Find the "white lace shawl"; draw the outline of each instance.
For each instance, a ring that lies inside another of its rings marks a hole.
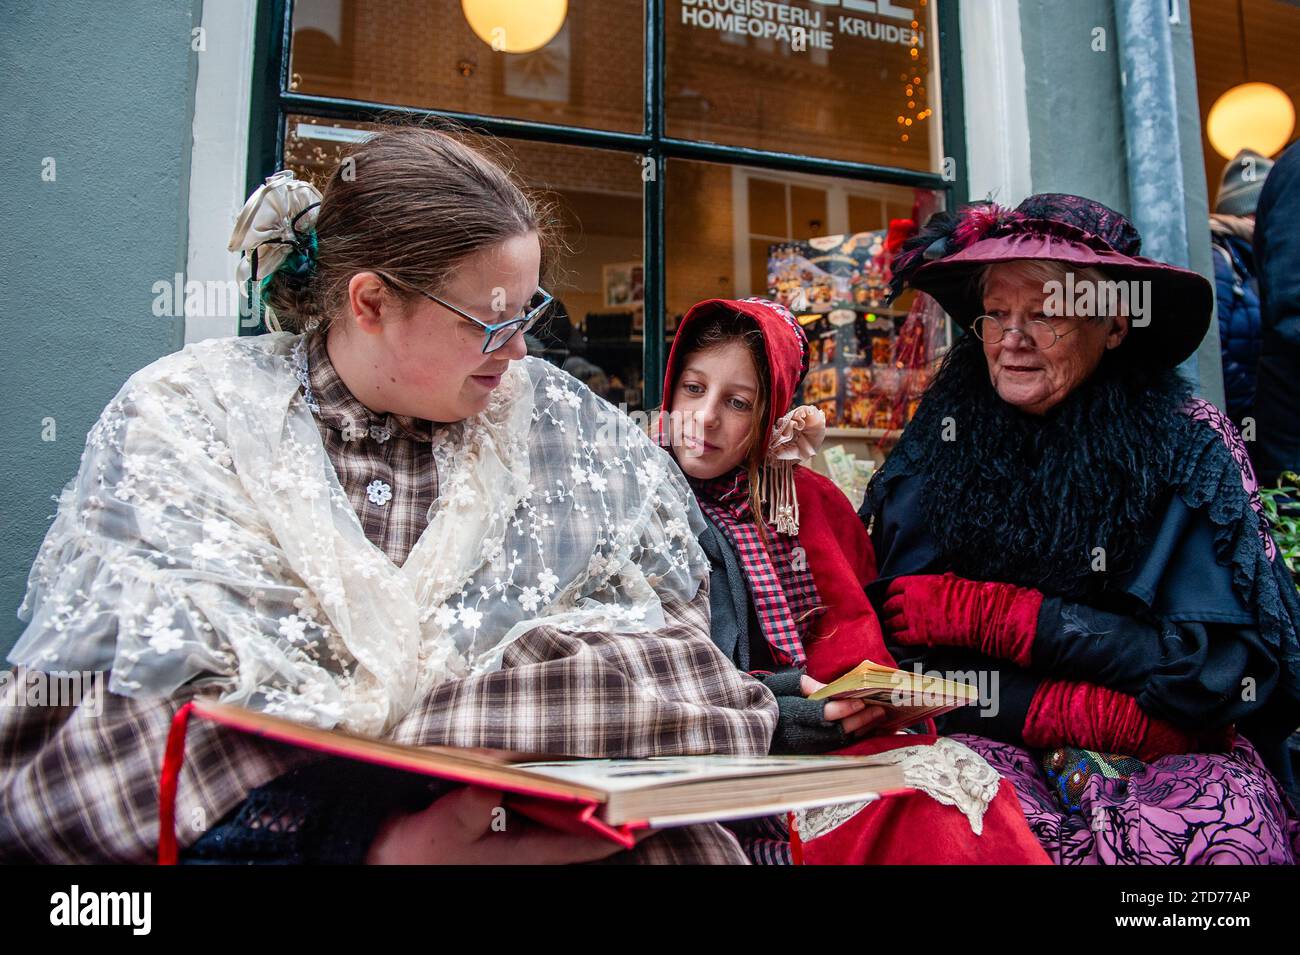
[[[570,376],[534,358],[512,364],[484,412],[450,429],[453,444],[430,524],[401,568],[368,541],[326,455],[313,416],[301,398],[290,357],[297,336],[283,333],[196,343],[137,372],[109,404],[89,435],[78,475],[61,493],[58,511],[35,562],[20,615],[30,622],[8,659],[43,670],[111,670],[111,691],[138,698],[166,696],[186,682],[219,689],[221,700],[322,725],[382,734],[438,681],[498,669],[506,646],[540,624],[569,631],[646,632],[665,626],[660,595],[690,601],[709,569],[695,538],[703,523],[685,480],[661,451],[624,416]]]

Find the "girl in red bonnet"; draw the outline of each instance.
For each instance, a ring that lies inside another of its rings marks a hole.
[[[800,464],[815,453],[825,434],[825,417],[814,406],[789,407],[808,366],[808,338],[791,313],[779,304],[755,297],[741,301],[707,300],[692,307],[683,317],[669,356],[658,433],[692,486],[708,525],[699,539],[712,564],[710,594],[712,634],[715,645],[739,667],[763,682],[777,699],[780,715],[771,750],[777,753],[885,753],[902,764],[908,783],[918,790],[859,805],[826,807],[739,825],[736,829],[752,860],[764,863],[1043,863],[1047,859],[1026,824],[1013,790],[974,752],[950,740],[915,734],[871,735],[885,711],[856,701],[811,701],[807,696],[865,660],[894,666],[864,587],[877,576],[872,544],[847,498],[831,480]]]

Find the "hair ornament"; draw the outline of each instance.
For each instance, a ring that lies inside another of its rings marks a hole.
[[[243,254],[235,272],[242,288],[249,280],[263,283],[280,268],[288,268],[296,274],[305,274],[314,269],[317,249],[315,225],[321,200],[321,193],[309,183],[296,179],[291,170],[281,170],[266,179],[248,199],[238,217],[227,250]]]

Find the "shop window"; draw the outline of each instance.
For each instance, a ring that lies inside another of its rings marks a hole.
[[[736,295],[766,294],[769,253],[773,244],[832,234],[865,232],[886,229],[891,221],[913,216],[914,189],[808,175],[778,174],[746,167],[733,167],[733,188],[732,209],[736,211]]]
[[[942,168],[934,4],[928,0],[795,0],[785,3],[739,3],[728,0],[667,0],[665,5],[666,81],[666,129],[669,136],[935,172]]]
[[[290,91],[378,103],[525,119],[534,121],[621,131],[640,131],[643,127],[645,31],[643,0],[530,0],[531,14],[514,23],[494,12],[508,5],[490,0],[296,0],[293,4]],[[546,39],[540,48],[524,53],[510,52],[515,45],[526,47]]]
[[[1292,116],[1300,107],[1300,71],[1297,67],[1297,51],[1300,47],[1300,5],[1264,0],[1190,0],[1188,7],[1192,35],[1201,126],[1203,155],[1211,210],[1215,206],[1217,191],[1229,163],[1240,148],[1268,149],[1261,143],[1269,138],[1265,131],[1271,127],[1285,130],[1286,110],[1279,106],[1258,106],[1265,112],[1252,116],[1247,135],[1241,141],[1228,140],[1227,154],[1218,152],[1208,136],[1210,112],[1224,94],[1244,83],[1263,83],[1276,87],[1292,105]],[[1287,142],[1295,142],[1300,130],[1293,122]],[[1269,155],[1280,155],[1284,145]]]

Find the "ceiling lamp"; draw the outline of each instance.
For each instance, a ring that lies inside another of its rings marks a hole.
[[[1206,135],[1212,146],[1223,158],[1232,159],[1243,149],[1251,149],[1264,156],[1272,156],[1289,141],[1295,125],[1295,109],[1289,97],[1279,88],[1269,83],[1250,81],[1249,63],[1243,0],[1238,0],[1239,39],[1242,59],[1242,83],[1230,89],[1217,99],[1206,117]]]
[[[1289,141],[1295,125],[1295,109],[1289,97],[1276,86],[1261,82],[1248,82],[1234,87],[1219,97],[1208,114],[1206,129],[1211,146],[1224,158],[1231,159],[1242,149],[1251,149],[1264,156],[1272,156]]]
[[[567,15],[567,0],[461,0],[463,15],[476,36],[492,47],[494,51],[520,54],[532,52],[546,46],[560,31]]]

